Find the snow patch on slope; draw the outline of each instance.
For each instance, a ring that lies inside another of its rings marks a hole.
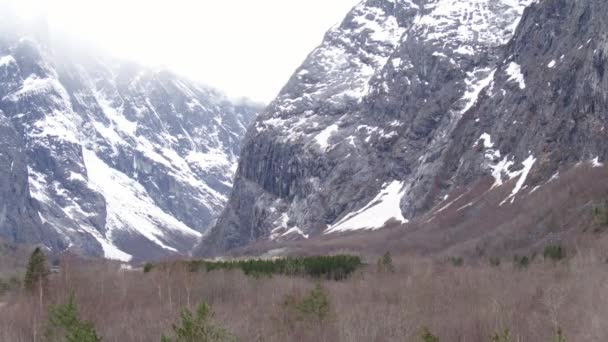
[[[397,181],[393,181],[387,185],[377,196],[361,209],[346,216],[341,220],[327,229],[325,233],[331,233],[365,229],[370,229],[375,230],[383,227],[388,220],[394,219],[401,223],[407,222],[407,219],[404,218],[400,208],[400,202],[405,192],[403,188],[403,182]]]
[[[0,57],[0,67],[3,67],[16,62],[12,55],[5,55],[7,56]]]
[[[287,236],[292,234],[296,234],[301,236],[307,239],[309,238],[309,236],[308,234],[304,234],[302,230],[300,228],[296,227],[293,227],[289,229],[284,233],[280,236]]]
[[[480,139],[483,143],[484,148],[489,149],[494,147],[494,143],[492,141],[491,137],[488,133],[484,133],[480,136],[479,141]]]
[[[494,161],[501,157],[501,153],[498,149],[494,149],[494,145],[489,134],[483,133],[475,144],[476,147],[480,140],[482,141],[485,151],[484,155],[490,164],[488,166],[495,181],[491,188],[493,189],[502,185],[507,181],[519,177],[519,178],[511,194],[500,203],[501,206],[509,200],[513,203],[515,199],[515,195],[517,195],[523,187],[526,181],[528,175],[536,161],[535,157],[531,155],[525,160],[522,163],[522,170],[511,171],[511,169],[515,163],[507,155],[499,161]],[[502,177],[506,175],[506,179]]]
[[[329,146],[329,140],[332,135],[339,130],[337,123],[329,126],[319,133],[315,138],[316,143],[320,146],[322,150],[326,150]]]
[[[463,114],[472,108],[477,102],[479,96],[483,89],[489,86],[494,79],[495,72],[496,70],[483,69],[481,70],[474,70],[473,72],[469,73],[467,79],[465,79],[465,83],[467,87],[467,90],[463,97],[466,104],[461,112]],[[485,73],[489,72],[488,76],[484,78],[479,79],[477,75],[480,72]]]
[[[89,231],[94,238],[100,243],[104,252],[104,257],[111,260],[116,260],[126,262],[132,261],[132,256],[122,251],[111,243],[102,237],[98,232],[94,231]]]
[[[521,67],[520,65],[514,62],[510,62],[506,70],[506,72],[509,76],[509,81],[513,81],[517,83],[522,90],[526,88],[526,85],[524,75],[522,74]]]
[[[285,230],[288,228],[289,216],[287,213],[283,213],[279,220],[273,222],[277,225],[271,232],[270,240],[275,240],[279,235],[280,237],[280,232],[281,230]]]
[[[276,240],[280,237],[283,237],[295,234],[299,235],[306,239],[309,239],[309,234],[305,234],[298,226],[289,227],[289,222],[290,218],[288,213],[283,213],[278,220],[273,223],[278,226],[271,231],[270,240]]]
[[[591,164],[593,168],[603,167],[604,165],[604,163],[601,163],[599,160],[599,156],[591,160]]]
[[[106,239],[112,243],[114,233],[118,231],[128,232],[137,235],[141,235],[162,248],[177,253],[177,248],[170,246],[171,233],[193,237],[193,239],[201,239],[201,234],[187,226],[172,216],[166,213],[156,205],[143,186],[127,176],[109,166],[92,151],[84,149],[83,154],[88,173],[89,185],[103,195],[106,201],[107,208]]]
[[[533,156],[529,156],[526,160],[522,162],[523,169],[515,172],[510,173],[510,178],[519,177],[519,178],[514,188],[509,196],[503,200],[500,204],[501,205],[505,203],[510,199],[512,204],[515,199],[515,195],[521,190],[526,180],[528,175],[536,161],[537,160]]]
[[[32,198],[33,198],[40,202],[50,202],[51,200],[47,192],[47,186],[48,188],[46,177],[44,174],[35,171],[28,167],[28,180],[29,190]]]

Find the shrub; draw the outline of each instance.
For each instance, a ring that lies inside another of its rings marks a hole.
[[[511,340],[511,335],[509,329],[505,329],[504,331],[500,333],[496,333],[492,336],[491,341],[494,342],[510,342]]]
[[[428,328],[424,327],[422,330],[421,335],[422,341],[425,342],[439,342],[439,338],[436,336],[432,334]]]
[[[556,331],[553,342],[566,342],[566,339],[561,328],[558,328]]]
[[[594,206],[593,211],[593,217],[596,224],[603,225],[608,225],[608,200],[606,200],[601,203],[601,204]],[[596,231],[601,231],[598,229],[596,229]]]
[[[306,296],[302,298],[297,297],[292,295],[288,295],[283,302],[283,306],[288,310],[295,311],[298,319],[306,321],[317,322],[321,322],[329,316],[330,312],[330,300],[323,287],[318,283],[312,291]]]
[[[381,272],[385,272],[394,273],[395,271],[395,267],[394,267],[391,254],[387,251],[378,261],[378,270]]]
[[[299,336],[300,339],[308,341],[321,340],[336,340],[335,332],[335,317],[332,313],[332,307],[329,296],[324,288],[318,283],[306,296],[292,295],[286,295],[282,304],[284,311],[280,325],[286,329],[288,336]]]
[[[552,245],[550,246],[546,246],[544,250],[543,255],[545,259],[550,259],[554,261],[559,261],[565,258],[566,256],[565,249],[560,245]]]
[[[0,279],[0,296],[1,296],[10,290],[9,286],[8,282],[7,282],[2,279]]]
[[[82,321],[78,316],[78,311],[74,296],[72,295],[66,304],[51,307],[49,317],[49,324],[46,335],[47,341],[84,342],[98,342],[102,340],[97,334],[90,322]]]
[[[319,321],[323,321],[329,314],[330,310],[330,303],[329,298],[322,286],[318,283],[310,293],[310,294],[304,298],[298,303],[296,307],[301,314],[305,317],[314,319]]]
[[[154,267],[155,266],[151,263],[145,263],[143,268],[143,272],[146,273],[147,273],[151,272]]]
[[[449,260],[451,264],[455,267],[461,267],[464,263],[463,258],[461,257],[451,257]]]
[[[16,277],[12,277],[8,280],[6,280],[0,279],[0,296],[10,291],[19,289],[21,286],[21,281]]]
[[[521,269],[525,269],[529,266],[530,262],[530,258],[527,256],[523,256],[515,255],[513,260],[515,267]]]
[[[182,312],[180,325],[173,325],[174,340],[162,335],[161,342],[214,342],[237,341],[226,329],[217,325],[213,322],[213,312],[207,303],[203,303],[198,306],[195,314],[186,309]]]

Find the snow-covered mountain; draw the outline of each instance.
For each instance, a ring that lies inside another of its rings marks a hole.
[[[281,241],[325,236],[340,232],[382,228],[390,221],[402,223],[413,221],[430,211],[454,202],[449,196],[486,177],[494,177],[483,196],[495,189],[509,186],[509,193],[499,205],[511,205],[525,190],[536,189],[562,169],[585,160],[599,165],[608,155],[608,138],[605,133],[607,80],[604,75],[608,45],[606,39],[608,3],[599,0],[368,0],[357,5],[340,25],[330,30],[321,45],[313,51],[247,133],[232,195],[216,225],[202,243],[199,254],[213,254],[258,241]]]
[[[167,71],[150,69],[40,38],[25,38],[20,34],[5,33],[0,38],[0,192],[0,236],[12,242],[41,243],[56,251],[67,249],[113,259],[152,258],[175,254],[188,254],[223,208],[231,188],[242,137],[259,109],[257,105],[232,103],[220,92]]]

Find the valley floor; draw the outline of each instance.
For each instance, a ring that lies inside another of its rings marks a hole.
[[[608,339],[608,325],[604,323],[608,314],[608,277],[606,255],[599,246],[582,251],[568,250],[568,259],[559,261],[546,260],[541,256],[531,259],[529,266],[509,259],[499,260],[433,260],[414,257],[394,256],[394,273],[379,267],[374,257],[367,258],[368,265],[344,281],[321,281],[304,277],[250,277],[239,271],[192,272],[184,266],[156,268],[149,271],[122,269],[116,263],[102,262],[63,261],[61,272],[52,276],[42,309],[37,295],[31,296],[18,291],[0,298],[6,305],[0,308],[0,342],[45,341],[41,336],[46,326],[49,304],[65,303],[70,294],[74,292],[81,318],[91,321],[103,341],[160,341],[163,334],[172,336],[172,324],[178,323],[183,308],[194,310],[199,303],[207,302],[215,313],[213,324],[225,328],[237,341],[433,341],[433,335],[444,341],[556,341],[558,331],[562,331],[566,341],[604,341]],[[321,292],[311,296],[317,284],[321,286]],[[425,340],[421,335],[425,328],[428,333]]]

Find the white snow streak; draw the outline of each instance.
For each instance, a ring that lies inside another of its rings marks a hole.
[[[284,233],[280,236],[287,236],[293,234],[297,234],[302,236],[307,239],[309,238],[309,235],[302,232],[302,230],[297,227],[293,227],[289,229]]]
[[[478,80],[476,77],[477,70],[469,73],[467,79],[465,79],[465,83],[467,86],[467,92],[463,95],[463,100],[467,101],[465,106],[460,113],[464,114],[476,104],[479,96],[483,89],[489,86],[494,79],[495,71],[497,70],[492,70],[486,78]],[[486,70],[480,70],[483,71],[488,71]]]
[[[167,250],[176,252],[176,249],[168,245],[166,233],[175,233],[192,237],[194,239],[199,239],[202,235],[166,213],[156,205],[143,186],[124,174],[110,167],[93,152],[88,150],[83,150],[83,154],[90,184],[105,197],[107,208],[106,239],[111,242],[113,232],[119,230],[141,235],[152,242]]]
[[[591,164],[593,168],[602,167],[604,166],[604,163],[602,163],[599,161],[599,157],[600,156],[596,157],[592,160],[591,159]]]
[[[521,190],[526,180],[528,175],[536,161],[537,160],[533,156],[529,156],[523,163],[523,169],[519,171],[511,173],[511,178],[519,176],[519,178],[515,186],[510,195],[501,202],[500,205],[504,204],[507,200],[511,199],[511,203],[513,203],[515,199],[515,195]]]

